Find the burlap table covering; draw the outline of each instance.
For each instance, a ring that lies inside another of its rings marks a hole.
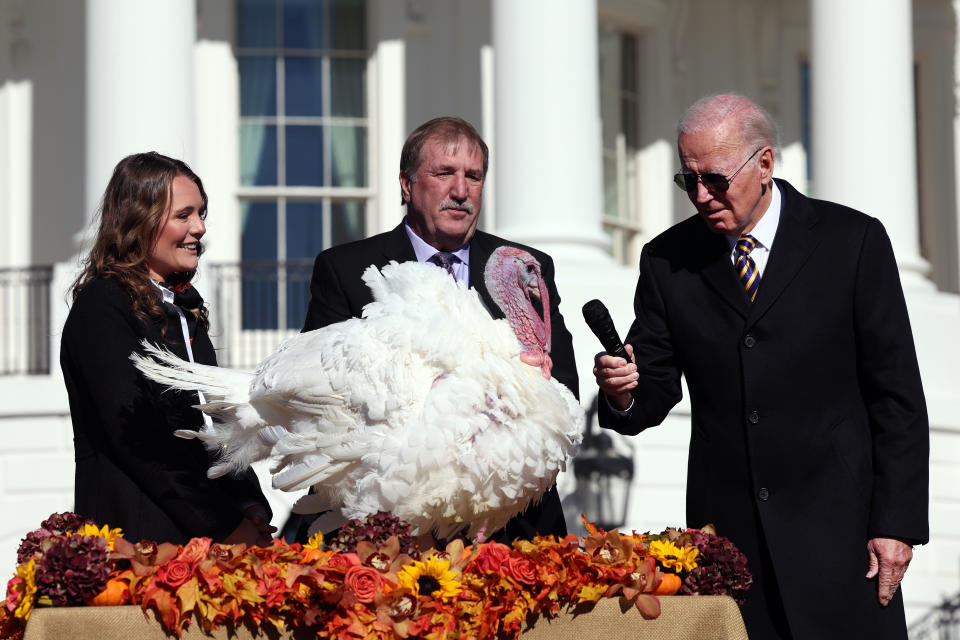
[[[668,640],[672,638],[687,640],[747,640],[747,635],[735,601],[727,597],[703,596],[661,597],[662,614],[658,619],[645,620],[632,605],[625,607],[616,599],[602,599],[592,610],[580,614],[565,613],[552,620],[538,619],[532,628],[522,633],[521,640],[587,640],[593,638],[612,640]],[[79,640],[165,640],[169,637],[150,612],[148,619],[138,606],[113,607],[39,608],[34,609],[26,628],[25,640],[61,640],[67,638]],[[261,638],[276,639],[300,639],[314,636],[303,632],[278,634],[272,631],[255,634],[246,629],[229,630],[221,627],[211,636],[220,640]],[[209,637],[193,622],[181,638],[197,640]]]

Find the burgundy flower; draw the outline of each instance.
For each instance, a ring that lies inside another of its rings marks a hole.
[[[106,540],[95,536],[75,536],[47,541],[36,575],[38,595],[45,595],[49,597],[53,605],[60,606],[81,604],[94,597],[104,589],[109,578],[110,568],[107,558]]]
[[[380,548],[391,536],[397,536],[400,544],[400,551],[418,560],[420,556],[419,551],[410,534],[409,524],[385,512],[379,512],[361,520],[353,519],[344,524],[335,534],[325,541],[327,547],[334,550],[349,551],[354,551],[360,541],[370,542]]]
[[[745,594],[752,584],[753,580],[746,558],[728,538],[698,531],[693,531],[693,542],[699,550],[698,567],[694,569],[685,577],[680,591],[685,594],[716,595],[730,595],[742,606]]]
[[[55,535],[46,529],[38,529],[27,534],[21,542],[17,552],[17,564],[24,564],[29,558],[42,553],[42,545],[43,541]]]
[[[45,529],[53,533],[60,534],[76,531],[85,524],[94,524],[93,520],[73,512],[53,513],[52,515],[41,523],[41,529]]]

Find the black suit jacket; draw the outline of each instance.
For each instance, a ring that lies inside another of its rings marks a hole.
[[[391,231],[355,242],[337,246],[320,253],[316,258],[311,284],[311,298],[303,330],[309,331],[354,317],[360,317],[364,306],[373,301],[371,292],[361,280],[361,273],[372,264],[380,268],[391,262],[417,261],[414,250],[402,223]],[[486,262],[497,247],[504,245],[519,247],[531,253],[541,263],[541,271],[548,288],[551,310],[553,376],[579,398],[578,383],[571,335],[565,326],[559,307],[560,299],[554,280],[553,260],[545,253],[477,230],[470,242],[470,287],[477,290],[490,313],[497,318],[506,317],[487,292],[483,279]],[[566,536],[566,527],[557,491],[553,486],[541,501],[510,521],[494,538],[507,543],[518,537],[528,539],[537,533]]]
[[[806,198],[784,181],[777,181],[784,196],[780,223],[754,304],[750,305],[731,264],[729,247],[723,236],[711,234],[698,215],[680,223],[648,243],[642,254],[635,302],[636,320],[629,333],[641,375],[638,402],[627,419],[615,415],[601,402],[601,424],[630,435],[661,422],[681,396],[680,375],[684,374],[691,397],[692,423],[687,484],[687,524],[695,528],[712,521],[746,553],[757,581],[743,610],[751,637],[772,637],[766,593],[777,585],[794,638],[906,637],[901,595],[885,610],[877,604],[876,584],[863,579],[867,569],[866,542],[873,536],[901,537],[921,543],[928,539],[928,423],[911,330],[891,245],[880,221],[840,205]]]
[[[128,295],[114,279],[91,281],[75,300],[64,325],[60,359],[70,404],[75,446],[75,511],[102,524],[123,528],[124,536],[133,541],[145,539],[161,542],[184,543],[192,537],[226,538],[241,521],[243,504],[260,503],[270,512],[254,472],[249,468],[244,476],[207,479],[208,456],[201,442],[174,437],[173,430],[202,426],[201,412],[191,407],[198,402],[197,394],[167,390],[143,377],[128,358],[133,351],[142,352],[140,340],[146,338],[187,359],[178,315],[169,314],[166,337],[159,322],[146,327],[132,316]],[[197,363],[217,364],[213,348],[206,331],[200,326],[191,346]]]

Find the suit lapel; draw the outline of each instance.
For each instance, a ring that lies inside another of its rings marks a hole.
[[[732,266],[730,258],[730,248],[724,236],[710,232],[706,225],[701,223],[697,228],[699,229],[695,247],[696,255],[702,258],[704,262],[701,272],[708,284],[721,298],[744,318],[748,316],[750,308],[745,292]]]
[[[385,258],[384,265],[392,259],[398,262],[417,261],[416,254],[402,222],[385,236],[385,241],[383,245],[383,253]]]
[[[792,281],[818,244],[820,239],[813,233],[817,218],[807,199],[786,182],[777,180],[783,197],[781,215],[770,256],[764,272],[756,298],[750,310],[749,319],[752,324],[760,319],[781,295],[788,284]]]
[[[491,316],[497,319],[506,317],[498,305],[494,302],[487,289],[484,278],[485,267],[491,255],[496,248],[489,240],[489,236],[478,230],[470,241],[469,287],[477,291],[481,300]]]

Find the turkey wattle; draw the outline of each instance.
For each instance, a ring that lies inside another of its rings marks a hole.
[[[202,391],[208,402],[198,407],[214,418],[212,432],[177,431],[181,437],[197,437],[221,452],[208,474],[215,477],[246,468],[252,461],[273,458],[272,486],[287,492],[312,487],[315,493],[302,499],[295,511],[315,512],[328,508],[351,520],[385,510],[410,523],[413,534],[447,538],[464,530],[469,538],[495,531],[545,493],[580,444],[584,412],[568,389],[551,377],[549,303],[537,261],[526,251],[502,246],[491,256],[484,274],[487,287],[508,318],[493,320],[475,291],[469,290],[433,264],[409,262],[367,267],[362,277],[375,299],[363,309],[363,316],[289,338],[252,373],[191,363],[144,343],[155,360],[132,354],[135,364],[147,377],[173,388]],[[546,322],[536,315],[529,298],[540,297]]]

